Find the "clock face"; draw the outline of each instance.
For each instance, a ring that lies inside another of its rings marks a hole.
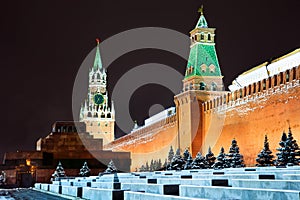
[[[95,94],[93,99],[95,104],[100,105],[104,103],[104,99],[103,95],[99,94]]]

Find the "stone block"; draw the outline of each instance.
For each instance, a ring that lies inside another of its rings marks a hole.
[[[73,186],[73,179],[72,181],[66,180],[61,180],[60,183],[62,186]]]
[[[107,189],[97,188],[83,187],[82,196],[82,198],[90,200],[123,200],[124,198],[124,191],[122,190]]]
[[[121,189],[121,183],[117,183],[103,182],[92,182],[91,185],[91,187],[95,188],[110,189]]]
[[[61,185],[61,181],[52,181],[52,184],[55,185]]]
[[[233,179],[232,182],[232,186],[234,187],[253,188],[276,189],[283,190],[300,190],[300,180],[253,180]]]
[[[194,200],[194,198],[184,197],[177,196],[163,195],[155,194],[145,193],[137,192],[125,191],[124,194],[124,200]],[[200,198],[198,199],[197,197],[197,200],[208,200],[206,199]]]
[[[54,193],[61,194],[62,190],[61,192],[62,188],[60,185],[50,184],[49,187],[49,191]]]
[[[90,187],[91,186],[91,182],[87,182],[83,181],[85,182],[80,181],[78,182],[79,181],[74,181],[72,185],[74,186],[81,187]]]
[[[285,200],[299,200],[300,191],[290,190],[282,190],[266,189],[248,188],[228,187],[206,186],[190,186],[180,185],[180,196],[187,197],[201,198],[224,199],[234,199],[251,200],[255,199],[256,200],[276,199]]]
[[[62,194],[65,195],[76,197],[82,197],[82,187],[72,186],[61,186],[62,188]]]
[[[300,180],[300,174],[283,174],[282,176],[283,180]]]
[[[44,183],[41,183],[40,187],[41,185],[41,190],[48,191],[49,191],[49,184]]]
[[[34,186],[34,188],[39,189],[41,189],[41,183],[35,183]]]
[[[179,195],[179,184],[131,184],[125,183],[121,185],[121,189],[124,190],[128,190],[138,192],[142,192],[158,194],[165,195]]]
[[[190,185],[207,186],[211,186],[211,182],[212,183],[211,179],[158,179],[158,184],[171,184],[186,185]]]

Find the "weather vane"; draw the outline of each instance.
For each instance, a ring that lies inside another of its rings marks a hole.
[[[203,11],[204,9],[202,4],[201,6],[198,10],[199,14],[200,12],[202,16],[203,15]]]

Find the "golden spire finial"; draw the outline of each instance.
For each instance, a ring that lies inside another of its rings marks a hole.
[[[200,12],[202,16],[204,13],[203,11],[204,9],[202,4],[201,6],[198,10],[199,14]]]

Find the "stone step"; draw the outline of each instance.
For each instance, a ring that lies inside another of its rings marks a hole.
[[[83,187],[82,192],[82,198],[90,200],[123,200],[124,198],[124,192],[123,190],[109,189],[94,188],[88,187]]]
[[[138,192],[152,193],[156,194],[167,195],[179,195],[179,185],[177,184],[138,184],[134,183],[130,184],[126,183],[122,183],[121,185],[121,189],[124,190],[128,190]]]
[[[299,200],[300,191],[288,190],[263,189],[249,188],[228,187],[208,186],[194,186],[180,185],[180,196],[185,197],[203,198],[220,199],[230,199],[253,200],[265,200],[270,199],[291,200]]]
[[[82,187],[72,186],[61,186],[61,192],[64,196],[65,195],[76,197],[80,197],[81,199],[82,195]]]
[[[300,180],[253,180],[237,179],[233,179],[232,181],[232,185],[233,187],[252,188],[262,188],[269,189],[296,190],[300,190]]]
[[[286,180],[300,180],[300,174],[283,174],[283,179]]]
[[[164,195],[154,194],[138,192],[125,191],[124,194],[124,200],[195,200],[195,198],[184,197],[168,195]],[[197,200],[207,200],[209,199],[197,198]]]
[[[109,189],[121,189],[121,183],[117,183],[103,182],[92,182],[91,185],[92,188],[96,188]]]

